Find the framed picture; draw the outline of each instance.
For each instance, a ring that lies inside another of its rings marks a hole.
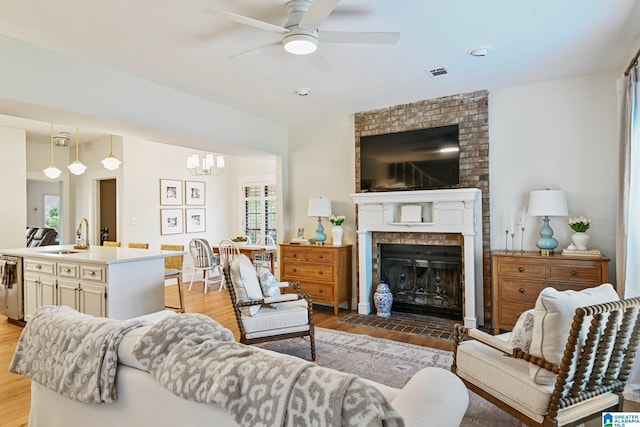
[[[196,205],[205,206],[205,182],[193,181],[185,181],[185,205]]]
[[[176,234],[181,234],[183,231],[183,209],[161,209],[161,235]]]
[[[160,179],[160,205],[182,205],[182,180],[174,180]]]
[[[189,233],[204,232],[206,229],[205,222],[206,224],[206,212],[205,208],[193,208],[191,209],[185,209],[186,213],[186,232]]]

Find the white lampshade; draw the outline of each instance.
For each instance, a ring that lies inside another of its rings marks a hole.
[[[547,189],[545,190],[541,190],[531,191],[529,201],[528,214],[532,216],[568,216],[568,210],[565,192],[561,190],[553,190]]]
[[[43,170],[43,172],[47,177],[51,179],[55,179],[59,177],[61,173],[61,170],[56,167],[52,164],[47,168]]]
[[[118,169],[121,163],[121,161],[114,156],[112,152],[113,143],[112,139],[112,135],[110,135],[110,152],[108,156],[101,161],[101,162],[105,168],[112,171]]]
[[[324,198],[310,198],[308,206],[308,216],[313,217],[329,217],[331,214],[331,200]]]
[[[69,171],[70,170],[72,174],[76,175],[80,175],[84,173],[86,171],[87,167],[82,163],[78,160],[75,160],[74,162],[69,165],[68,166]]]

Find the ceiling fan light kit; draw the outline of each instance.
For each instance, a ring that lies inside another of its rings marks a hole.
[[[288,52],[292,54],[299,55],[305,55],[310,54],[316,51],[318,47],[318,42],[317,38],[312,35],[304,34],[289,34],[284,37],[283,41],[284,49]]]

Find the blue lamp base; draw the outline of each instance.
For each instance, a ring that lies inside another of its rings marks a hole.
[[[316,244],[319,245],[323,245],[326,239],[327,239],[327,235],[324,232],[324,228],[321,222],[321,218],[319,216],[318,218],[318,224],[316,229],[316,233],[314,239]]]
[[[541,255],[545,256],[549,256],[554,254],[554,250],[558,247],[558,241],[552,237],[554,233],[552,229],[549,225],[550,218],[546,215],[543,219],[543,225],[540,231],[540,238],[536,240],[536,245],[539,249]]]

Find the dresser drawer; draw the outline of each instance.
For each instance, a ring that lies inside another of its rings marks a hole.
[[[283,260],[294,261],[306,261],[307,259],[306,254],[307,256],[307,250],[301,246],[299,247],[292,247],[288,246],[286,247],[282,247],[281,256]]]
[[[75,264],[62,263],[58,263],[58,276],[66,278],[79,278],[79,265]]]
[[[24,263],[23,268],[25,272],[34,272],[43,274],[56,275],[56,262],[51,262],[39,260],[29,259],[24,259]]]
[[[292,263],[290,264],[285,264],[283,272],[285,279],[299,280],[302,281],[305,279],[316,281],[326,281],[330,282],[333,281],[333,265],[313,264]]]
[[[551,266],[550,277],[553,280],[573,282],[585,282],[594,285],[601,285],[601,268],[588,266]]]
[[[308,283],[301,283],[301,290],[302,294],[310,294],[313,302],[322,302],[329,303],[333,301],[334,297],[332,284],[316,283]]]
[[[509,300],[513,302],[517,301],[517,302],[530,305],[533,307],[538,296],[543,289],[550,285],[545,282],[522,281],[518,280],[503,279],[503,280],[499,289],[499,298],[502,300]]]
[[[499,320],[500,328],[505,329],[512,329],[515,325],[521,313],[530,309],[534,308],[534,304],[519,303],[515,303],[510,301],[503,301],[500,305],[498,311]]]
[[[85,280],[100,282],[106,282],[106,270],[104,267],[96,266],[88,266],[80,265],[80,279]]]
[[[542,263],[538,263],[514,262],[501,262],[498,269],[498,275],[505,276],[515,277],[520,276],[528,278],[545,278],[546,274],[546,265]]]

